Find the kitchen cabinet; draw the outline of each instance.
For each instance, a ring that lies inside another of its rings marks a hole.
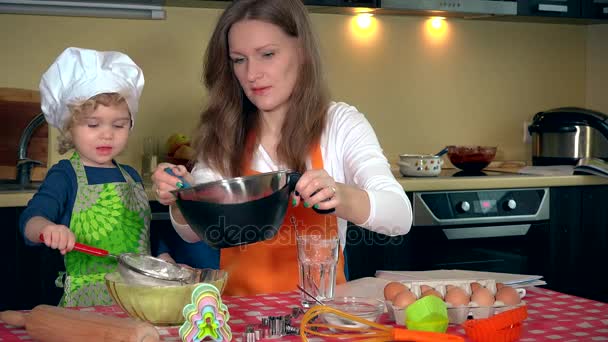
[[[412,270],[416,269],[415,259],[413,255],[412,240],[412,236],[408,234],[401,236],[391,237],[368,230],[349,223],[347,231],[345,250],[348,272],[347,279],[352,280],[365,277],[374,277],[376,270]]]
[[[13,309],[30,309],[39,304],[45,304],[56,305],[61,297],[62,290],[55,287],[54,282],[59,271],[63,269],[63,259],[58,251],[50,249],[45,246],[34,247],[25,245],[24,240],[18,229],[18,219],[24,207],[10,207],[8,208],[0,208],[0,213],[3,219],[3,225],[0,235],[0,251],[3,262],[3,270],[0,297],[0,310]]]
[[[582,15],[584,18],[601,19],[608,19],[608,3],[604,0],[582,0]]]
[[[517,14],[524,16],[562,17],[571,18],[580,18],[582,13],[582,5],[580,0],[517,0]]]
[[[0,284],[0,311],[15,307],[14,306],[14,296],[16,292],[16,270],[18,262],[14,259],[16,248],[14,236],[14,230],[17,226],[16,217],[16,208],[0,208],[0,214],[3,219],[3,223],[0,232],[0,257],[2,260],[3,267],[2,272],[2,281]]]
[[[580,187],[565,187],[551,188],[551,240],[550,257],[551,263],[548,269],[547,280],[551,289],[587,298],[608,302],[606,262],[608,257],[608,186],[584,186]]]
[[[608,3],[604,0],[517,0],[517,15],[522,16],[548,18],[581,19],[581,20],[608,19]]]
[[[374,8],[379,7],[380,0],[303,0],[304,4],[308,6],[323,6],[346,7],[365,7]],[[209,7],[213,8],[217,6],[217,4],[228,3],[233,2],[233,0],[216,0],[212,1],[206,0],[198,0],[193,2],[191,1],[184,4],[177,1],[169,1],[167,5],[174,6],[188,6],[190,5],[196,7]],[[228,5],[223,5],[224,7]]]
[[[331,6],[352,7],[363,7],[374,8],[379,7],[379,0],[304,0],[304,5],[321,6]]]
[[[500,21],[556,23],[565,24],[597,24],[608,23],[608,3],[604,0],[501,0],[515,5],[517,9],[516,15],[499,15],[484,19]],[[427,16],[433,14],[427,10],[414,9],[408,10],[382,8],[381,0],[304,0],[304,4],[308,6],[311,13],[327,13],[352,15],[359,8],[365,8],[380,9],[374,13],[381,15],[416,16]],[[184,7],[215,8],[225,8],[232,0],[193,0],[189,1],[167,0],[167,6]],[[457,7],[468,0],[452,0],[435,3],[437,6]],[[486,0],[488,6],[493,7],[496,0]],[[446,14],[452,14],[457,13],[456,17],[462,17],[462,13],[452,11]]]

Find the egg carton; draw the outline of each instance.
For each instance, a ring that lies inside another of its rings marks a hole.
[[[463,306],[453,307],[450,303],[446,303],[447,307],[449,322],[451,324],[461,324],[470,317],[474,319],[487,318],[499,313],[506,311],[525,305],[524,300],[516,305],[505,305],[502,301],[497,301],[491,306],[479,306],[474,302],[470,302],[468,306]],[[461,279],[457,280],[439,280],[417,281],[401,282],[419,299],[422,293],[421,288],[422,285],[429,286],[441,294],[443,299],[446,294],[448,284],[462,288],[469,297],[472,293],[470,283],[475,282],[489,289],[493,296],[497,294],[496,281],[493,279],[474,279],[464,280]],[[387,311],[391,320],[394,320],[397,325],[405,326],[407,307],[403,308],[395,307],[392,302],[387,300],[385,302]],[[522,288],[516,288],[521,300],[525,297],[526,291]]]

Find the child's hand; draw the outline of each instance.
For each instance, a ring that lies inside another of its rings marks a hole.
[[[183,185],[180,179],[167,173],[164,168],[170,167],[175,175],[184,177],[185,180],[191,184],[193,184],[193,178],[192,176],[183,165],[175,165],[167,163],[160,163],[157,167],[152,176],[153,186],[158,202],[165,205],[170,205],[175,203],[176,198],[170,191],[183,187]]]
[[[63,256],[74,248],[76,238],[73,232],[67,227],[63,225],[50,224],[45,226],[44,226],[40,232],[44,239],[44,244],[49,247],[53,249],[58,249]]]

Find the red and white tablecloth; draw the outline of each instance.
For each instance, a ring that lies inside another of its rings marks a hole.
[[[524,323],[524,332],[520,341],[524,342],[541,341],[608,341],[608,304],[581,298],[539,288],[528,288],[525,300],[528,306],[529,317]],[[223,297],[224,301],[228,307],[231,317],[229,321],[235,341],[242,341],[243,332],[248,324],[260,324],[260,317],[284,315],[291,313],[291,308],[299,306],[299,294],[294,292],[244,297]],[[17,328],[0,323],[0,341],[4,342],[13,341],[26,341],[31,340],[24,329]],[[178,327],[159,327],[158,329],[163,341],[181,341],[178,332]],[[78,309],[126,317],[125,313],[117,306],[93,307]],[[465,337],[463,328],[456,325],[450,325],[447,332]],[[300,336],[285,336],[273,341],[300,341]],[[389,323],[386,313],[381,319],[381,323]],[[321,339],[315,338],[311,341],[318,341]]]

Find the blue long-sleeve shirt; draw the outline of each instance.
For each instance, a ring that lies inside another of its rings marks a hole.
[[[165,253],[169,253],[174,260],[178,263],[185,264],[197,268],[206,268],[219,269],[220,257],[220,251],[211,247],[204,242],[200,241],[195,243],[189,243],[183,240],[177,233],[168,219],[159,224],[151,227],[151,235],[152,249],[157,251],[158,254]]]
[[[51,167],[46,176],[38,191],[28,203],[27,207],[22,213],[19,220],[19,228],[25,239],[26,244],[31,245],[37,245],[25,237],[25,227],[27,223],[32,217],[39,216],[43,217],[52,222],[69,227],[78,187],[76,174],[69,160],[64,159]],[[87,178],[89,184],[99,184],[117,182],[127,182],[118,168],[108,168],[84,166]],[[120,164],[122,168],[137,182],[141,183],[141,178],[135,169],[127,165]]]

